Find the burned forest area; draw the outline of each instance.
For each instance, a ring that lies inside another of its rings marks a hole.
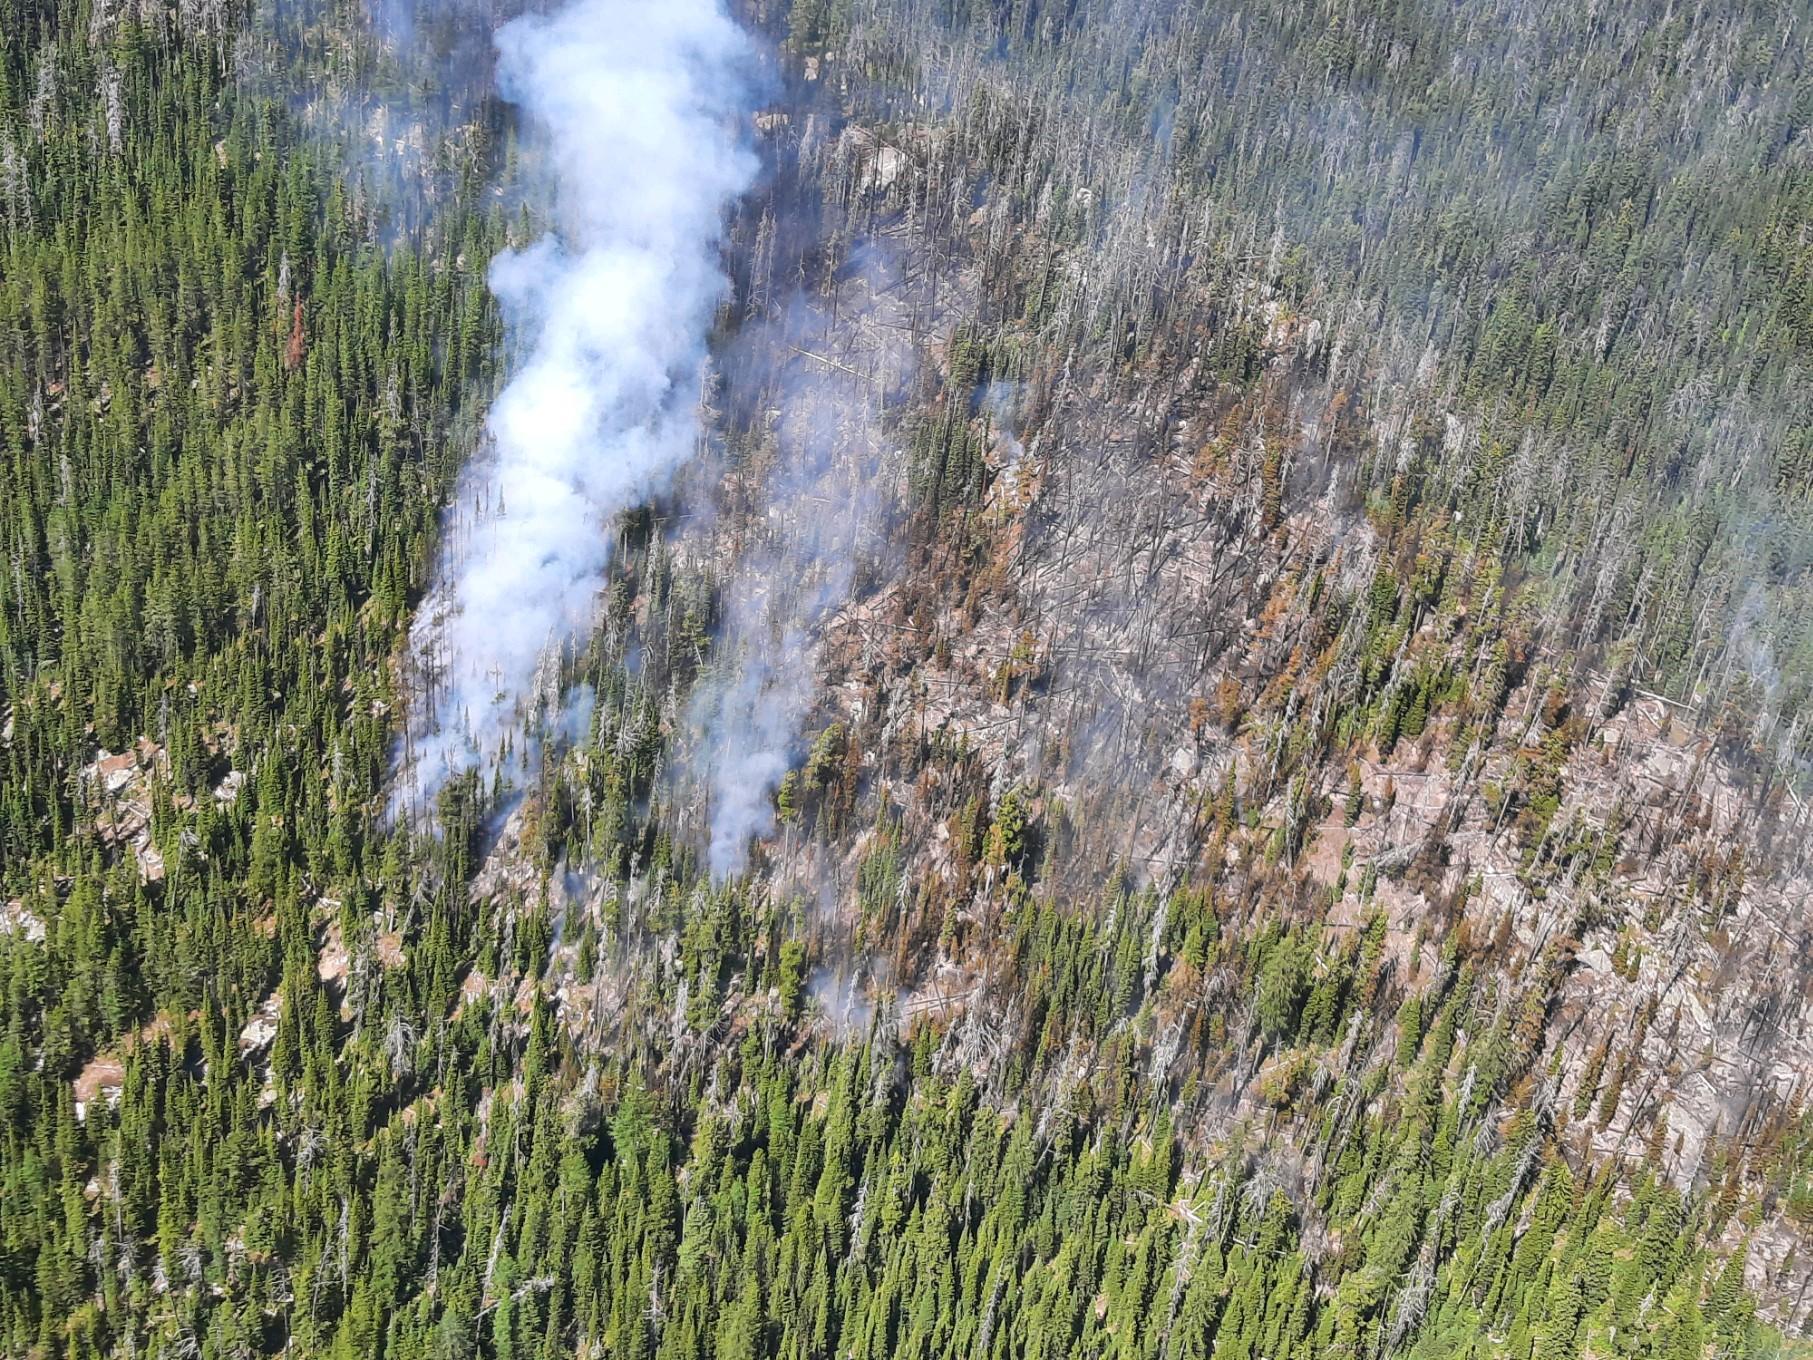
[[[1813,772],[1813,15],[1795,0],[1311,0],[1275,7],[1169,0],[0,0],[0,1355],[42,1360],[1322,1360],[1725,1360],[1813,1353]]]

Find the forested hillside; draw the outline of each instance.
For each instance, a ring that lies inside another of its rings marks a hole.
[[[1813,868],[1807,861],[1813,667],[1813,17],[1787,4],[1352,3],[1243,8],[1211,0],[764,0],[733,9],[755,44],[745,142],[761,168],[728,217],[696,447],[683,470],[606,524],[595,619],[545,646],[502,759],[417,795],[446,545],[508,515],[513,489],[465,481],[525,347],[493,293],[492,261],[560,228],[550,153],[492,80],[492,32],[521,5],[0,0],[0,1356],[646,1357],[781,1360],[1791,1356],[1813,1317]]]

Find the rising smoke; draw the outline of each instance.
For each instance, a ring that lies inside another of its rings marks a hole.
[[[750,843],[775,830],[775,792],[799,755],[798,746],[818,688],[820,650],[831,621],[858,593],[862,575],[880,576],[894,547],[889,530],[901,510],[901,461],[883,417],[888,392],[909,381],[915,361],[900,318],[908,304],[900,269],[887,251],[873,244],[859,249],[836,285],[835,322],[826,300],[797,297],[742,333],[725,361],[733,385],[760,390],[769,421],[764,437],[774,460],[764,491],[764,511],[722,597],[717,660],[694,694],[689,723],[699,742],[689,762],[708,790],[707,862],[714,877],[734,875],[746,867]]]
[[[550,173],[553,231],[532,246],[498,255],[489,272],[517,353],[516,373],[489,413],[485,442],[449,514],[437,582],[411,636],[417,683],[399,799],[430,797],[453,773],[504,770],[506,753],[531,758],[520,731],[534,728],[560,648],[588,631],[609,561],[614,516],[662,490],[695,449],[707,335],[727,285],[718,254],[726,209],[753,181],[758,161],[746,142],[755,61],[752,42],[716,0],[577,0],[555,15],[516,19],[497,32],[499,91],[519,107]]]

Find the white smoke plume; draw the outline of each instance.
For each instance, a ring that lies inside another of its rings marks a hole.
[[[499,254],[489,272],[518,356],[516,373],[489,413],[485,442],[448,516],[437,582],[411,637],[418,679],[397,798],[413,803],[432,795],[449,776],[469,769],[498,770],[509,750],[526,759],[516,733],[536,723],[560,649],[589,630],[610,557],[613,517],[663,489],[695,449],[708,331],[727,286],[718,251],[727,207],[753,183],[758,161],[748,144],[754,45],[717,0],[576,0],[554,15],[515,19],[497,33],[499,89],[519,107],[551,174],[554,231],[527,249]]]

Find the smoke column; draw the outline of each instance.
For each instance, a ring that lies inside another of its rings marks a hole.
[[[835,315],[803,296],[742,335],[725,358],[726,371],[759,389],[774,415],[775,466],[765,489],[766,513],[751,526],[753,540],[722,596],[718,663],[695,691],[689,723],[700,739],[690,764],[703,775],[710,797],[708,864],[720,880],[746,868],[750,842],[775,831],[774,794],[793,763],[817,689],[819,653],[829,624],[853,596],[862,564],[878,569],[895,550],[888,530],[901,511],[901,457],[884,426],[881,402],[890,385],[904,383],[914,368],[907,282],[885,249],[865,243],[846,264]]]
[[[552,175],[555,229],[546,239],[493,260],[489,281],[506,319],[519,368],[490,411],[484,447],[464,479],[457,505],[488,507],[475,524],[450,514],[436,584],[411,636],[419,680],[399,798],[430,796],[454,772],[494,768],[517,726],[533,722],[561,646],[588,632],[609,558],[612,516],[660,491],[695,449],[706,337],[726,286],[717,250],[728,205],[753,181],[758,162],[747,144],[754,45],[716,0],[577,0],[554,15],[515,19],[497,33],[500,91],[521,108]]]

